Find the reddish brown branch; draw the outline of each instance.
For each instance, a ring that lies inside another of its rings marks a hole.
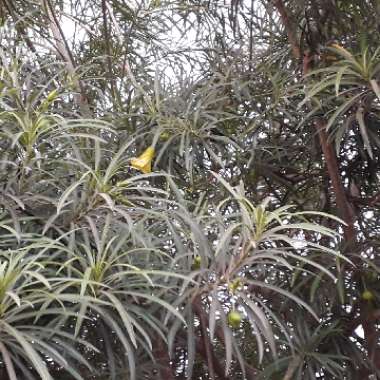
[[[318,118],[315,123],[318,133],[319,139],[325,159],[327,168],[332,185],[335,193],[337,206],[342,218],[348,225],[343,227],[346,239],[349,244],[354,243],[356,235],[354,225],[355,219],[354,210],[347,197],[341,178],[337,157],[333,147],[329,141],[326,129],[327,123],[323,118]],[[303,59],[303,75],[307,75],[311,68],[312,58],[308,52]]]
[[[376,319],[373,315],[370,304],[363,307],[362,314],[362,324],[364,332],[365,338],[366,350],[367,348],[369,358],[373,365],[378,369],[380,368],[380,351],[378,345],[379,332],[377,331],[375,323]]]
[[[223,366],[220,362],[220,361],[216,356],[214,352],[212,352],[211,355],[212,360],[214,364],[214,368],[215,372],[218,376],[218,379],[223,380],[231,380],[230,377],[225,377],[225,372]],[[198,353],[208,361],[208,354],[207,354],[203,340],[197,339],[196,342],[196,348]]]
[[[318,118],[315,123],[325,160],[329,175],[334,191],[338,208],[342,218],[347,224],[344,228],[345,235],[347,242],[354,243],[356,235],[354,225],[355,219],[353,209],[348,200],[344,188],[339,170],[338,161],[333,147],[328,140],[328,135],[326,129],[327,122],[322,118]]]
[[[286,31],[289,43],[291,47],[293,55],[296,59],[301,59],[301,50],[297,38],[296,29],[291,21],[291,18],[287,10],[284,5],[282,0],[274,0],[273,3],[280,15]]]
[[[379,203],[380,203],[380,193],[379,193],[374,196],[370,198],[362,198],[354,196],[350,196],[350,197],[354,203],[362,204],[363,205],[372,207]]]
[[[347,225],[344,228],[345,237],[348,243],[354,243],[356,239],[356,235],[354,225],[355,219],[352,205],[350,203],[345,192],[341,177],[337,158],[333,147],[328,140],[328,135],[326,129],[327,122],[322,118],[318,118],[315,123],[317,130],[323,153],[324,154],[329,175],[334,191],[338,208],[342,218]],[[282,0],[274,0],[274,4],[279,12],[287,34],[290,43],[292,47],[293,54],[296,59],[300,59],[300,47],[296,38],[295,27],[291,22],[289,14]],[[311,68],[312,58],[309,53],[303,57],[303,75],[307,74]]]
[[[224,367],[222,363],[216,355],[215,352],[212,352],[215,372],[218,376],[218,380],[231,380],[231,378],[225,375],[225,371]],[[207,362],[207,355],[203,339],[196,337],[195,341],[196,349],[197,354],[198,354]],[[181,331],[177,337],[177,341],[181,341],[179,342],[184,346],[186,345],[187,337],[187,335],[182,332]]]
[[[209,373],[210,378],[213,380],[215,379],[214,362],[213,348],[207,331],[207,317],[202,311],[202,305],[200,295],[193,302],[193,310],[197,315],[200,321],[201,332],[205,351],[206,355]]]
[[[171,368],[170,359],[168,353],[167,348],[162,339],[159,335],[155,342],[154,356],[155,355],[161,377],[165,380],[175,380],[175,375],[173,369]]]
[[[354,225],[356,217],[354,213],[354,209],[345,192],[339,169],[338,160],[332,145],[328,140],[328,135],[326,130],[327,122],[322,118],[318,118],[315,123],[325,159],[328,172],[334,191],[338,208],[341,216],[347,224],[344,228],[345,237],[350,247],[356,242],[356,233]],[[368,355],[370,359],[376,368],[380,368],[380,351],[378,345],[378,332],[376,328],[374,318],[368,310],[367,306],[361,305],[361,309],[360,318],[356,318],[351,328],[355,328],[356,324],[361,321],[363,327]],[[295,38],[294,27],[290,22],[287,10],[285,8],[282,0],[273,0],[280,14],[288,36],[289,42],[292,46],[293,54],[296,59],[300,59],[300,48]],[[312,59],[309,55],[305,55],[303,62],[303,75],[305,75],[310,71]],[[368,375],[367,368],[361,368],[360,371],[363,374],[362,379]],[[379,199],[377,195],[369,203],[376,204]],[[359,255],[354,262],[359,263]]]

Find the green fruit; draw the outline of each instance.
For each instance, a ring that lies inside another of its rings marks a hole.
[[[163,132],[160,134],[160,138],[165,141],[169,139],[170,135],[168,132]]]
[[[228,321],[228,324],[233,328],[239,328],[241,323],[242,317],[240,313],[234,310],[229,312],[227,317]]]
[[[362,294],[362,298],[367,301],[370,301],[374,299],[374,295],[371,291],[367,290],[365,290]]]

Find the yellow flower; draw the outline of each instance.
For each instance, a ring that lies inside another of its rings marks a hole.
[[[139,170],[144,173],[150,173],[151,171],[151,166],[152,162],[155,152],[154,148],[150,145],[139,157],[133,158],[131,160],[131,166],[136,169]]]

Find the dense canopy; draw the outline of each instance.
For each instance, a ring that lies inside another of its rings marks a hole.
[[[0,379],[256,380],[352,380],[375,379],[380,373],[380,263],[379,259],[380,237],[380,0],[1,0],[0,11]]]

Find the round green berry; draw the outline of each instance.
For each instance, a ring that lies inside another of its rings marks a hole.
[[[237,311],[234,310],[229,312],[227,317],[228,321],[228,324],[233,328],[239,328],[242,320],[242,318],[241,314]]]
[[[370,301],[374,299],[374,295],[371,291],[367,290],[365,290],[362,294],[362,298],[367,301]]]

